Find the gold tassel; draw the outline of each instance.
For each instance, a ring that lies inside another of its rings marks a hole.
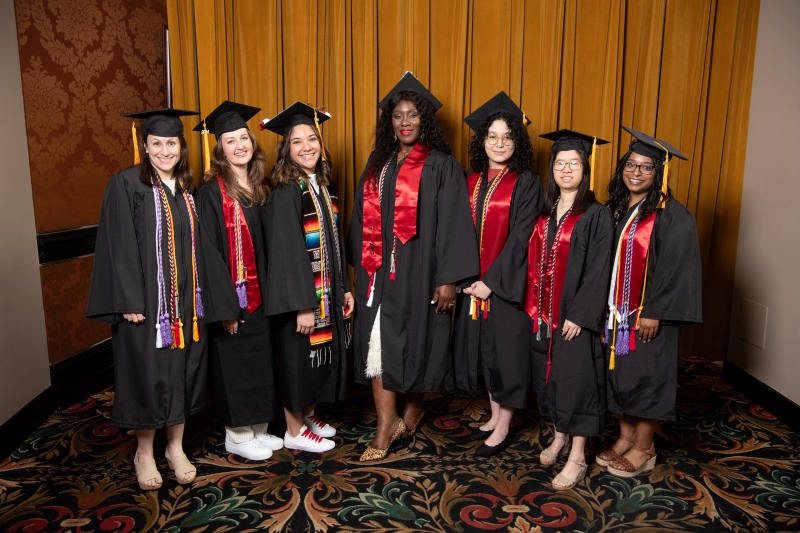
[[[314,108],[314,120],[317,131],[320,144],[321,148],[321,155],[322,161],[326,161],[325,150],[323,140],[321,133],[320,125],[317,114],[317,108]]]
[[[199,342],[200,338],[199,333],[198,320],[197,316],[193,317],[193,341],[195,342]]]
[[[610,351],[610,359],[609,370],[614,370],[615,368],[615,346],[612,345]]]
[[[206,126],[205,119],[203,122],[203,129],[201,132],[203,139],[204,152],[203,155],[204,168],[204,172],[208,172],[210,169],[210,161],[211,157],[208,138],[210,133]]]
[[[184,349],[185,347],[185,342],[183,324],[181,319],[178,319],[179,333],[179,343],[178,348],[180,349]]]
[[[590,174],[590,185],[589,187],[591,191],[594,191],[595,185],[595,154],[597,145],[596,142],[596,137],[594,137],[593,140],[592,150],[590,158],[590,165],[591,169]]]
[[[135,122],[132,122],[132,134],[134,154],[134,165],[140,164],[140,158],[138,144],[136,131]]]
[[[658,146],[666,152],[666,155],[664,163],[664,170],[661,191],[662,196],[658,206],[659,209],[663,209],[665,207],[668,195],[668,188],[669,166],[669,151],[657,141],[653,140],[653,143]]]

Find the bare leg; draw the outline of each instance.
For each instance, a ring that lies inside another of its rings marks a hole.
[[[371,447],[382,450],[387,448],[394,429],[397,427],[399,417],[397,413],[397,394],[392,391],[385,390],[382,385],[382,378],[373,378],[371,381],[374,401],[376,406],[377,420],[377,427],[375,439],[371,442]]]
[[[485,444],[489,446],[495,446],[501,443],[508,435],[512,418],[514,413],[514,408],[507,407],[497,404],[496,417],[494,406],[495,402],[493,402],[493,417],[496,421],[492,434],[486,439]]]
[[[489,396],[491,412],[491,416],[489,420],[477,429],[483,431],[493,431],[497,425],[499,415],[501,406],[497,402],[493,401],[491,392],[489,392]]]
[[[563,476],[569,479],[576,479],[582,468],[581,464],[585,464],[585,445],[587,440],[585,436],[572,436],[572,445],[569,457],[572,461],[566,461],[564,468],[560,472]],[[559,486],[565,487],[568,483],[564,483],[557,479],[553,479],[553,484]]]
[[[185,423],[182,423],[166,427],[167,445],[165,454],[169,462],[174,465],[176,478],[181,483],[186,483],[192,481],[196,474],[196,469],[185,457],[182,442],[185,427]]]
[[[638,418],[635,427],[635,434],[634,443],[636,447],[632,447],[623,455],[636,469],[642,466],[650,457],[650,455],[641,450],[650,450],[653,443],[654,434],[657,427],[657,421],[649,419]]]
[[[558,455],[561,450],[566,444],[568,437],[568,435],[562,432],[555,430],[555,435],[551,443],[546,450],[554,456],[558,456]]]
[[[635,439],[637,426],[638,418],[627,414],[622,414],[619,419],[620,425],[620,436],[611,447],[620,456],[626,453],[630,448]]]
[[[285,420],[286,418],[287,431],[291,437],[296,437],[304,430],[303,415],[303,411],[292,412],[285,408],[284,407]]]
[[[141,429],[135,431],[137,442],[137,449],[135,453],[135,461],[140,462],[147,460],[154,460],[154,455],[153,444],[155,433],[155,429]],[[156,477],[150,478],[144,482],[144,485],[149,488],[155,488],[161,485],[163,481],[161,477]]]
[[[424,393],[407,393],[403,405],[403,410],[402,417],[405,424],[408,429],[413,429],[418,422],[419,416],[423,409],[423,403]]]

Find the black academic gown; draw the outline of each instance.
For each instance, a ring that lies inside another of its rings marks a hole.
[[[296,333],[297,311],[315,309],[319,306],[310,259],[306,246],[303,227],[302,192],[296,181],[284,184],[279,184],[269,197],[266,208],[266,232],[268,256],[266,312],[273,326],[274,343],[278,360],[278,378],[279,398],[283,406],[291,412],[296,412],[314,403],[341,401],[346,399],[351,371],[347,353],[347,342],[343,315],[344,293],[351,290],[344,256],[340,269],[331,261],[331,276],[333,280],[333,337],[330,361],[317,365],[311,355],[312,350],[308,335]],[[333,224],[326,212],[320,221],[331,235],[338,230],[341,253],[344,254],[341,230]],[[327,252],[332,259],[336,257],[333,239],[329,239]],[[332,184],[327,187],[331,195],[336,195],[336,186]],[[323,206],[325,201],[319,194],[320,201]]]
[[[541,331],[541,339],[537,341],[530,318],[529,323],[532,352],[532,379],[541,414],[552,419],[557,431],[579,436],[597,436],[603,431],[606,406],[605,361],[601,338],[605,321],[605,306],[608,290],[610,266],[609,261],[613,231],[612,218],[607,208],[595,202],[581,215],[572,232],[563,286],[553,288],[561,303],[558,329],[552,333],[551,372],[546,383],[549,339]],[[580,335],[567,342],[561,333],[566,319],[581,327]],[[556,236],[555,214],[552,214],[547,238],[549,250]]]
[[[457,299],[453,338],[455,386],[474,394],[478,393],[478,376],[482,374],[493,401],[508,407],[527,408],[530,391],[530,318],[523,308],[527,265],[527,244],[541,206],[541,186],[538,176],[529,171],[524,171],[518,177],[513,189],[509,213],[509,235],[499,255],[486,272],[483,281],[492,290],[488,319],[484,321],[482,313],[476,321],[470,315],[470,296],[460,292]],[[486,194],[488,181],[483,179],[477,204],[482,207]],[[474,234],[479,241],[481,220],[478,216]],[[473,171],[467,170],[467,177]]]
[[[702,321],[701,259],[694,216],[682,205],[671,197],[663,210],[657,213],[651,238],[646,290],[643,303],[642,318],[658,319],[660,323],[656,336],[647,344],[636,338],[636,350],[627,355],[615,357],[615,370],[607,371],[608,389],[608,408],[610,412],[658,420],[676,420],[675,412],[679,351],[680,326],[685,323],[698,323]],[[631,208],[617,224],[613,246],[618,242],[623,227],[632,213]],[[629,317],[629,328],[635,327],[635,314]]]
[[[192,341],[193,292],[191,226],[183,194],[174,195],[164,186],[174,218],[176,262],[179,279],[179,313],[184,325],[185,349],[156,348],[156,328],[158,309],[158,275],[155,257],[156,220],[152,187],[140,182],[138,165],[114,175],[109,182],[104,196],[98,228],[92,279],[86,317],[112,325],[112,344],[115,380],[115,394],[111,423],[119,428],[154,429],[181,423],[204,407],[207,381],[207,334],[204,318],[199,318],[200,342]],[[137,325],[123,319],[123,313],[142,313],[146,321]],[[167,233],[165,229],[162,233],[163,265],[168,269],[167,248]],[[202,255],[202,238],[197,238],[197,257]],[[169,273],[164,277],[168,285]]]
[[[242,206],[242,212],[251,236],[262,302],[252,313],[240,308],[230,269],[228,236],[224,218],[222,195],[216,178],[204,185],[198,193],[198,206],[203,234],[206,282],[204,297],[206,321],[209,329],[209,350],[215,409],[220,422],[229,427],[239,427],[269,422],[274,418],[275,396],[274,371],[271,326],[264,314],[266,297],[266,243],[263,233],[264,206]],[[243,319],[236,334],[231,335],[222,327],[221,320]]]
[[[356,311],[354,340],[354,368],[356,382],[367,384],[370,380],[365,375],[370,336],[377,311],[381,310],[380,330],[382,354],[382,384],[385,389],[397,392],[422,392],[452,389],[454,384],[449,344],[451,313],[437,314],[431,303],[436,286],[454,283],[479,275],[478,254],[470,211],[466,183],[462,170],[454,158],[437,150],[430,150],[421,174],[417,207],[417,234],[404,244],[397,240],[396,279],[390,280],[391,253],[393,244],[394,207],[397,176],[400,167],[394,158],[387,169],[381,205],[383,250],[382,265],[376,273],[375,292],[372,305],[367,307],[369,277],[361,264],[362,248],[362,226],[366,170],[362,175],[356,194],[348,237],[348,259],[354,267],[356,279],[355,288]]]

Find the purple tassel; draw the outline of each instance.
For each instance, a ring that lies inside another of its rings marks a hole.
[[[245,281],[236,281],[236,290],[239,302],[240,309],[246,309],[248,304],[247,294],[246,290]]]
[[[199,286],[196,289],[196,317],[204,317],[204,311],[202,299],[202,290]]]
[[[611,313],[607,311],[606,315],[605,326],[604,330],[605,334],[603,341],[603,345],[609,345],[612,336],[611,325]]]
[[[629,355],[629,343],[624,341],[629,338],[629,328],[627,320],[623,320],[618,326],[616,348],[616,355],[620,356]]]
[[[161,339],[162,339],[162,347],[170,347],[173,343],[173,339],[171,330],[170,326],[169,315],[164,313],[159,319]]]

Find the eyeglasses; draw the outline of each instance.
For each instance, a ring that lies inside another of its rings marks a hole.
[[[631,161],[627,161],[624,166],[624,170],[630,172],[635,172],[638,167],[642,175],[649,175],[653,173],[656,167],[652,164],[636,164]]]
[[[570,169],[576,171],[582,168],[583,163],[579,160],[572,160],[568,162],[561,160],[556,160],[553,165],[553,169],[559,171],[563,170],[569,164]]]
[[[490,133],[486,136],[485,143],[492,146],[498,144],[502,139],[501,146],[514,146],[514,140],[510,137],[506,136],[500,137],[492,133]]]

